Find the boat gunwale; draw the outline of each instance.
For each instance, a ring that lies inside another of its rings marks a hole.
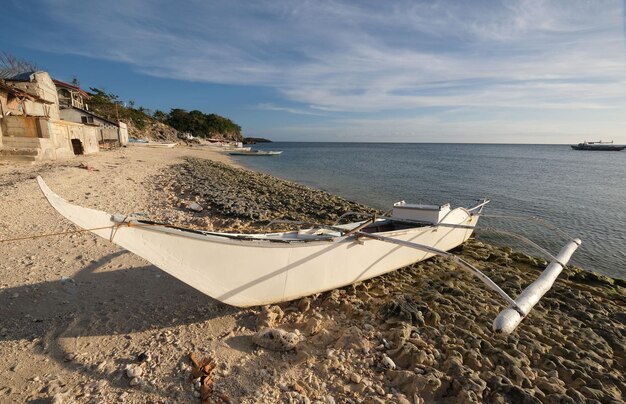
[[[261,247],[282,248],[287,246],[292,247],[304,247],[320,245],[328,245],[329,243],[354,242],[362,236],[355,234],[334,237],[301,239],[257,238],[248,237],[232,233],[216,233],[170,225],[147,220],[138,219],[131,216],[119,214],[112,214],[99,210],[80,206],[69,202],[52,191],[45,183],[40,176],[37,179],[41,188],[49,203],[66,218],[76,224],[74,221],[60,211],[57,205],[72,209],[77,208],[109,216],[111,233],[108,239],[112,242],[121,228],[143,229],[149,231],[200,240],[236,245],[246,244],[253,247]],[[436,224],[418,225],[424,222],[414,222],[416,226],[403,229],[378,232],[374,234],[389,236],[401,236],[411,232],[422,234],[428,231],[435,231],[439,228],[461,227],[475,216],[480,216],[480,211],[476,213],[471,212],[478,207],[482,206],[488,202],[484,202],[473,208],[457,207],[446,214],[446,218],[456,211],[461,211],[465,213],[466,217],[458,223],[447,223],[443,220]],[[346,230],[350,230],[349,224],[353,224],[357,227],[365,220],[344,225],[335,226],[340,228],[345,226]],[[380,221],[394,221],[394,218],[385,218]],[[409,220],[398,219],[399,222],[413,222]]]
[[[248,237],[244,234],[207,232],[200,230],[190,229],[160,224],[148,221],[136,220],[131,220],[129,227],[137,229],[140,228],[144,230],[160,233],[165,233],[176,236],[207,241],[208,240],[224,244],[246,244],[255,247],[284,248],[285,247],[306,247],[320,245],[327,245],[330,243],[355,242],[359,235],[353,235],[322,238],[300,239],[284,239],[258,238]],[[401,236],[411,232],[422,233],[439,229],[440,228],[450,228],[443,223],[444,227],[436,224],[423,226],[412,227],[400,230],[392,230],[384,232],[377,232],[373,234],[389,236]],[[470,214],[464,207],[456,207],[455,209],[460,209],[468,213],[468,217],[459,224],[460,226],[475,215]],[[117,223],[123,227],[125,223]],[[146,227],[145,224],[151,224]]]

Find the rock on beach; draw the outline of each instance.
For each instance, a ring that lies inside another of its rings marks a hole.
[[[297,345],[299,341],[298,335],[281,329],[271,328],[267,328],[260,331],[253,336],[253,342],[262,347],[274,351],[288,351],[294,349]]]

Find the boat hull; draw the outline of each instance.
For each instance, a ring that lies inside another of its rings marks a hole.
[[[211,145],[201,144],[196,147],[200,147],[204,149],[221,152],[229,152],[246,151],[250,151],[252,147],[245,147],[225,146],[221,146]]]
[[[175,147],[177,143],[157,143],[145,142],[147,143],[141,142],[136,142],[132,143],[128,143],[134,146],[146,147],[151,148],[171,148]]]
[[[92,232],[142,257],[161,269],[205,294],[230,305],[242,307],[283,302],[363,281],[431,257],[432,253],[404,247],[379,240],[353,236],[314,241],[274,242],[263,239],[236,239],[213,234],[206,234],[157,225],[144,225],[140,222],[133,221],[119,225],[109,213],[73,205],[53,193],[39,177],[40,186],[51,205],[62,215],[80,227],[86,229],[101,228]],[[461,207],[451,211],[442,222],[466,227],[427,226],[398,231],[375,233],[399,240],[421,244],[447,251],[460,245],[470,236],[478,218]]]
[[[600,151],[620,151],[626,149],[626,146],[610,145],[571,145],[572,149],[577,150]]]
[[[241,156],[277,156],[282,154],[282,151],[255,151],[251,150],[249,151],[233,151],[229,152],[230,155]]]

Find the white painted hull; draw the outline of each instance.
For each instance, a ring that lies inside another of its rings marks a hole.
[[[110,228],[91,231],[142,257],[166,272],[209,296],[231,305],[243,307],[287,301],[363,281],[431,257],[432,253],[404,247],[379,240],[349,236],[320,241],[273,242],[266,240],[277,235],[254,236],[254,240],[235,239],[215,234],[203,234],[161,226],[147,226],[133,220],[129,226],[123,225],[114,230]],[[428,226],[405,230],[375,233],[393,239],[422,244],[446,251],[458,246],[471,236],[472,228]],[[116,226],[111,214],[70,204],[51,191],[42,179],[38,178],[41,189],[53,207],[62,215],[80,227],[86,229]],[[473,216],[463,207],[451,211],[441,223],[475,227],[478,216]]]
[[[214,151],[222,152],[241,151],[250,151],[252,147],[244,147],[228,146],[206,145],[202,144],[198,146],[200,147]]]
[[[128,143],[134,146],[148,147],[151,148],[173,148],[178,143],[154,143],[150,142],[146,143],[140,142],[135,142],[131,143]]]
[[[280,155],[284,152],[282,151],[267,151],[255,150],[252,150],[248,151],[230,151],[229,153],[230,155],[245,156],[275,156]]]

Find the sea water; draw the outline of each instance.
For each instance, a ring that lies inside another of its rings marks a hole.
[[[393,203],[401,200],[418,203],[439,204],[449,202],[454,206],[472,206],[479,198],[488,197],[492,201],[485,209],[485,214],[505,214],[539,216],[553,223],[573,236],[581,238],[583,242],[571,262],[585,269],[624,279],[626,275],[626,152],[574,151],[567,145],[436,144],[332,143],[277,143],[254,145],[258,149],[285,151],[280,157],[233,157],[244,166],[330,192],[354,201],[385,210],[390,209]],[[547,231],[534,238],[555,255],[562,245],[563,238],[552,237],[553,233]]]

